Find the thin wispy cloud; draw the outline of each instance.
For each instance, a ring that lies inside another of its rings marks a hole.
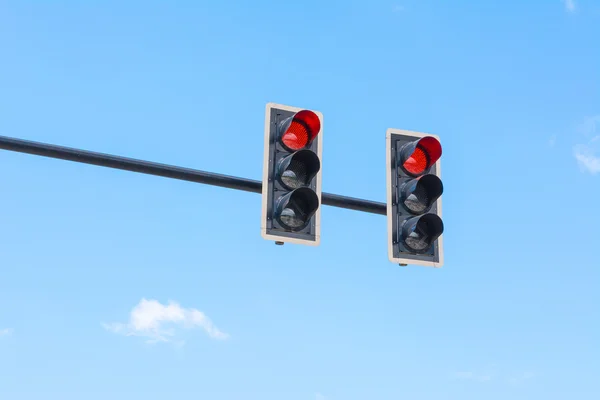
[[[600,157],[596,155],[596,151],[595,151],[593,146],[585,145],[579,145],[575,147],[574,154],[577,161],[582,171],[591,173],[592,174],[596,174],[600,172]]]
[[[455,377],[458,379],[467,380],[471,380],[481,382],[488,382],[492,380],[492,378],[491,374],[482,374],[476,373],[472,371],[460,371],[455,373]]]
[[[393,12],[398,13],[399,13],[405,10],[405,7],[401,5],[397,4],[393,6]]]
[[[218,329],[204,313],[194,308],[184,308],[174,301],[170,301],[165,305],[156,300],[148,300],[144,298],[130,311],[129,321],[125,323],[119,323],[101,324],[109,331],[118,334],[145,338],[147,343],[167,342],[176,341],[180,344],[184,342],[176,338],[179,333],[184,330],[200,329],[212,339],[223,340],[229,338],[228,334]]]
[[[600,134],[600,115],[597,115],[585,118],[579,128],[580,132],[587,137],[595,136]]]
[[[552,147],[554,147],[556,143],[557,136],[555,135],[554,135],[550,137],[548,141],[548,145]]]
[[[572,13],[576,11],[576,5],[575,0],[562,0],[564,4],[564,6],[567,12]]]
[[[586,118],[581,127],[582,134],[588,138],[586,143],[576,145],[573,150],[574,152],[574,156],[582,172],[587,172],[594,175],[600,172],[600,115]]]
[[[529,380],[535,377],[535,373],[528,371],[520,374],[516,376],[514,376],[508,379],[508,383],[512,385],[517,385]]]
[[[477,382],[484,384],[494,382],[494,384],[520,385],[536,377],[538,375],[529,369],[518,373],[513,370],[508,372],[502,372],[497,370],[495,364],[486,369],[477,371],[473,370],[469,370],[457,372],[454,375],[455,379]]]
[[[3,328],[5,329],[0,329],[0,337],[3,336],[7,336],[12,334],[13,332],[14,331],[10,328]]]
[[[315,400],[326,400],[326,398],[323,394],[319,393],[316,393],[315,396]]]

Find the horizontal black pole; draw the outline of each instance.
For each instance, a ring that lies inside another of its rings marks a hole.
[[[0,137],[0,149],[83,163],[164,177],[251,192],[256,193],[262,193],[262,182],[258,181],[169,165],[83,150],[1,136]],[[382,215],[386,215],[386,204],[372,201],[326,193],[322,193],[322,204],[326,205]]]

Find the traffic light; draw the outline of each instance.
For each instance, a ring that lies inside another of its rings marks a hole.
[[[273,240],[278,244],[286,242],[309,245],[319,245],[320,241],[321,166],[322,144],[322,124],[323,118],[320,112],[277,104],[270,103],[266,105],[262,191],[262,211],[261,234],[264,239]]]
[[[410,264],[435,267],[441,267],[443,263],[443,236],[444,226],[441,217],[441,198],[443,191],[440,170],[440,158],[442,154],[442,148],[438,136],[404,130],[388,129],[386,135],[387,197],[388,255],[390,261],[404,266]]]

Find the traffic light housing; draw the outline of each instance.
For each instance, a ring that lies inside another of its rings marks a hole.
[[[386,133],[387,199],[388,255],[390,261],[404,266],[410,264],[435,267],[441,267],[443,263],[443,238],[442,203],[443,185],[441,180],[440,161],[442,149],[438,136],[405,130],[388,129]]]
[[[266,105],[265,122],[263,172],[262,187],[262,211],[261,234],[264,239],[273,240],[279,245],[287,242],[315,246],[320,244],[321,167],[322,149],[322,129],[323,117],[321,112],[272,103]]]

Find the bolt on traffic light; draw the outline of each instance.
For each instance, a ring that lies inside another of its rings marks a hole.
[[[440,161],[442,149],[438,136],[404,130],[388,129],[386,135],[387,199],[388,255],[390,261],[402,265],[410,264],[435,267],[441,267],[443,263],[443,236],[444,226],[441,218],[443,185],[441,180]]]
[[[320,241],[321,166],[322,144],[322,114],[316,111],[270,103],[266,105],[264,144],[264,153],[262,191],[262,209],[261,236],[268,240],[274,240],[278,245],[286,242],[309,245],[318,245]]]

